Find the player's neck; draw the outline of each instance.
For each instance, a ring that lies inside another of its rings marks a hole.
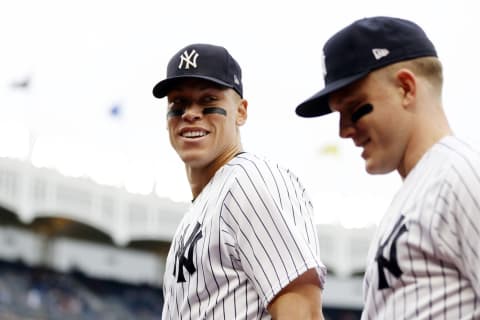
[[[410,143],[408,144],[401,166],[397,169],[403,180],[420,160],[427,151],[435,144],[445,137],[454,134],[445,118],[442,114],[435,119],[431,119],[428,121],[423,121],[416,127],[415,131],[411,136]]]
[[[186,171],[192,193],[193,199],[195,199],[202,191],[204,187],[208,184],[211,179],[220,168],[232,159],[238,154],[242,152],[241,145],[223,154],[212,162],[206,166],[202,167],[196,167],[186,166]]]

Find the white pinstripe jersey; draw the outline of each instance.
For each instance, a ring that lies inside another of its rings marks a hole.
[[[365,302],[362,319],[480,319],[480,155],[455,137],[449,136],[434,145],[421,159],[406,178],[402,187],[396,195],[380,224],[369,251],[364,286],[364,298]]]
[[[316,229],[312,221],[312,206],[304,188],[292,173],[250,153],[242,153],[220,168],[193,203],[181,222],[175,234],[167,260],[164,282],[164,298],[163,319],[272,319],[265,308],[275,295],[290,282],[310,268],[316,268],[323,286],[326,271],[319,257],[319,247]]]

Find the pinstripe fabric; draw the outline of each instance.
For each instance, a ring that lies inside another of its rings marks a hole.
[[[313,209],[309,198],[298,179],[291,172],[250,153],[243,153],[230,161],[219,170],[203,190],[181,222],[177,230],[168,256],[164,281],[165,302],[162,319],[271,319],[265,307],[283,287],[310,268],[316,268],[323,286],[326,270],[319,258],[319,247],[317,234],[312,219]],[[185,281],[179,283],[179,275],[182,270]],[[191,261],[195,271],[188,271]],[[178,263],[183,258],[184,264]]]
[[[480,155],[455,137],[446,137],[429,150],[406,178],[402,187],[395,197],[387,213],[380,223],[369,252],[364,287],[364,296],[365,304],[362,319],[480,319],[480,257],[478,252],[480,248]]]

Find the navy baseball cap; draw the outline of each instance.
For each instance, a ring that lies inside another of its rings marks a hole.
[[[296,107],[296,114],[302,117],[313,117],[325,115],[331,112],[328,102],[329,94],[347,86],[369,74],[370,72],[385,66],[398,62],[411,59],[430,56],[438,57],[434,46],[425,33],[418,25],[410,21],[398,18],[382,16],[359,19],[333,35],[325,44],[323,48],[324,60],[324,88]]]
[[[156,84],[153,90],[153,95],[158,98],[162,98],[166,96],[175,82],[180,79],[185,78],[196,78],[208,80],[223,86],[234,89],[243,98],[242,75],[241,68],[236,61],[224,47],[208,44],[191,44],[178,51],[170,60],[167,67],[167,75],[165,79]]]

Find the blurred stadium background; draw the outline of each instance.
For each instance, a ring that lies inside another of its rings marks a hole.
[[[65,176],[52,169],[35,167],[28,161],[9,158],[0,158],[0,319],[160,319],[163,299],[162,282],[165,259],[174,230],[189,203],[175,202],[155,194],[143,195],[130,193],[123,188],[101,185],[89,179]],[[324,299],[324,311],[327,319],[351,320],[359,318],[361,307],[361,277],[364,271],[364,261],[372,229],[367,228],[357,229],[346,229],[340,226],[319,224],[319,229],[322,258],[329,270]]]
[[[312,0],[274,2],[246,0],[234,5],[221,0],[190,1],[46,0],[0,1],[0,37],[2,44],[0,55],[0,320],[17,319],[161,319],[162,281],[165,259],[174,230],[187,206],[189,192],[182,165],[169,145],[164,123],[164,104],[152,98],[151,87],[164,73],[163,65],[178,48],[192,42],[209,42],[225,45],[242,64],[250,116],[242,137],[246,149],[278,160],[298,174],[311,196],[316,208],[322,257],[329,270],[324,299],[324,312],[327,320],[358,320],[362,309],[361,284],[368,245],[375,225],[401,181],[397,175],[371,178],[364,171],[364,163],[349,141],[338,141],[336,116],[310,121],[293,116],[293,107],[321,87],[320,53],[323,42],[335,31],[361,16],[395,15],[415,20],[428,31],[445,63],[445,107],[456,133],[480,147],[476,121],[480,115],[476,97],[480,64],[475,63],[480,41],[475,41],[480,24],[476,1],[404,0],[401,5],[383,0],[321,2]]]

